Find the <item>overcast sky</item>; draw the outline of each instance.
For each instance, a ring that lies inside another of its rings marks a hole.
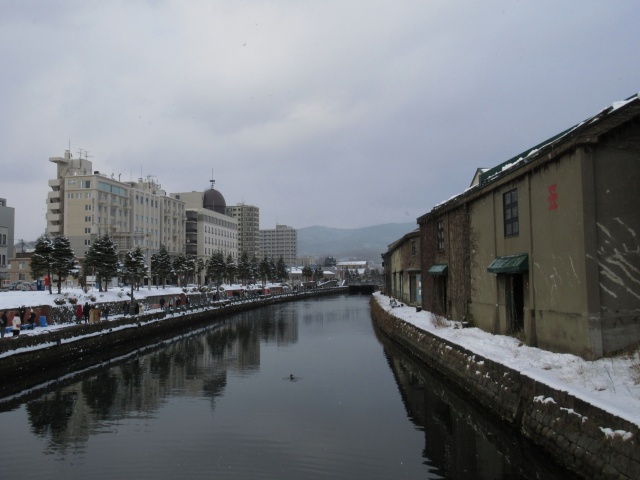
[[[640,1],[573,1],[327,0],[307,1],[125,0],[0,0],[0,133],[2,152],[0,194],[16,211],[16,239],[33,240],[44,231],[48,182],[57,172],[49,157],[87,150],[96,170],[126,180],[152,175],[167,192],[205,190],[213,177],[228,206],[243,202],[260,207],[261,228],[274,228],[277,223],[299,228],[316,225],[343,228],[409,222],[468,187],[477,167],[492,167],[640,90]]]

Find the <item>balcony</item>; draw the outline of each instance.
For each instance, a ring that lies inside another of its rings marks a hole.
[[[54,213],[50,211],[46,213],[46,219],[48,222],[55,223],[59,223],[61,219],[61,214],[59,213]]]
[[[51,187],[55,192],[55,190],[59,190],[61,185],[62,181],[61,179],[50,179],[48,182],[49,187]]]
[[[50,234],[56,234],[61,233],[61,227],[59,224],[57,225],[48,224],[47,227],[47,232]]]

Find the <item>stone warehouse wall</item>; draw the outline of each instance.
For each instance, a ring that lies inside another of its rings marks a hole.
[[[640,431],[636,425],[600,409],[565,392],[551,388],[501,364],[475,354],[457,345],[432,335],[394,316],[379,305],[376,299],[372,297],[371,304],[372,318],[381,330],[413,355],[443,375],[485,409],[515,428],[557,460],[560,464],[586,479],[640,479]]]

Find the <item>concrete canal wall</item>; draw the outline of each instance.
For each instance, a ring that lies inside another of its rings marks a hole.
[[[65,328],[54,329],[37,335],[23,335],[13,338],[6,338],[0,345],[0,398],[62,376],[67,373],[85,368],[146,346],[155,341],[171,338],[183,332],[225,320],[232,314],[273,304],[300,300],[320,296],[347,293],[347,286],[327,289],[316,289],[303,292],[217,304],[207,307],[188,308],[169,315],[159,311],[93,323],[75,325],[71,324]]]
[[[547,452],[566,468],[587,479],[604,479],[609,480],[640,479],[640,431],[636,425],[564,392],[550,387],[532,379],[506,366],[492,361],[424,331],[384,310],[372,296],[371,304],[372,318],[381,330],[413,355],[444,376],[485,409],[515,428]]]

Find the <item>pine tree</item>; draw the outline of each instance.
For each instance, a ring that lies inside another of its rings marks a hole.
[[[227,281],[229,284],[233,284],[235,280],[236,273],[237,267],[235,263],[231,254],[229,254],[225,262]]]
[[[197,261],[195,257],[193,256],[187,256],[185,265],[186,267],[186,272],[187,278],[191,279],[193,281],[191,282],[186,282],[189,283],[196,283],[195,278],[197,270]]]
[[[251,275],[251,265],[246,251],[243,251],[239,260],[236,273],[241,282],[247,283]]]
[[[133,299],[134,286],[135,284],[139,290],[139,285],[140,281],[147,272],[147,268],[144,256],[144,254],[139,246],[133,250],[129,251],[125,254],[124,263],[122,267],[122,273],[125,278],[128,278],[131,284],[131,298]]]
[[[202,273],[205,271],[206,267],[204,260],[202,258],[198,257],[196,261],[196,268],[197,284],[200,285],[200,281],[202,276]]]
[[[167,278],[173,275],[174,271],[172,261],[165,246],[161,244],[158,252],[151,255],[151,275],[158,277],[158,279],[162,284],[164,290]]]
[[[276,265],[276,277],[278,281],[283,281],[288,278],[287,266],[282,256],[280,256]]]
[[[313,271],[310,266],[306,265],[305,265],[302,270],[302,276],[307,282],[313,275]]]
[[[249,281],[253,281],[254,282],[259,278],[260,274],[260,272],[259,263],[257,259],[254,254],[250,262],[250,274]]]
[[[119,267],[118,250],[117,246],[107,233],[93,242],[86,255],[83,266],[85,275],[90,272],[95,274],[99,287],[99,291],[103,291],[104,284],[104,291],[108,291],[108,283],[110,279],[117,276]]]
[[[183,254],[178,254],[173,260],[173,268],[175,272],[178,277],[178,283],[180,287],[184,285],[185,276],[189,268],[188,261],[187,257]]]
[[[323,271],[320,267],[316,267],[313,271],[313,280],[317,282],[322,280],[323,276]]]
[[[31,274],[33,278],[37,278],[43,275],[47,275],[49,279],[49,293],[52,294],[52,280],[53,259],[52,259],[54,247],[53,241],[46,235],[41,235],[37,240],[35,244],[34,252],[31,259]]]
[[[74,252],[67,237],[63,235],[54,235],[53,240],[52,265],[52,272],[57,275],[58,290],[58,294],[61,294],[62,282],[65,279],[77,268],[77,264]]]
[[[277,280],[276,273],[277,273],[276,264],[273,259],[269,259],[269,279],[272,283],[276,281]]]
[[[271,265],[269,261],[266,256],[265,256],[259,265],[259,278],[261,279],[263,286],[265,285],[267,278],[268,280],[271,276]]]
[[[226,273],[226,265],[224,259],[223,253],[219,250],[212,254],[207,264],[207,276],[214,280],[214,281],[218,287],[221,283]]]

